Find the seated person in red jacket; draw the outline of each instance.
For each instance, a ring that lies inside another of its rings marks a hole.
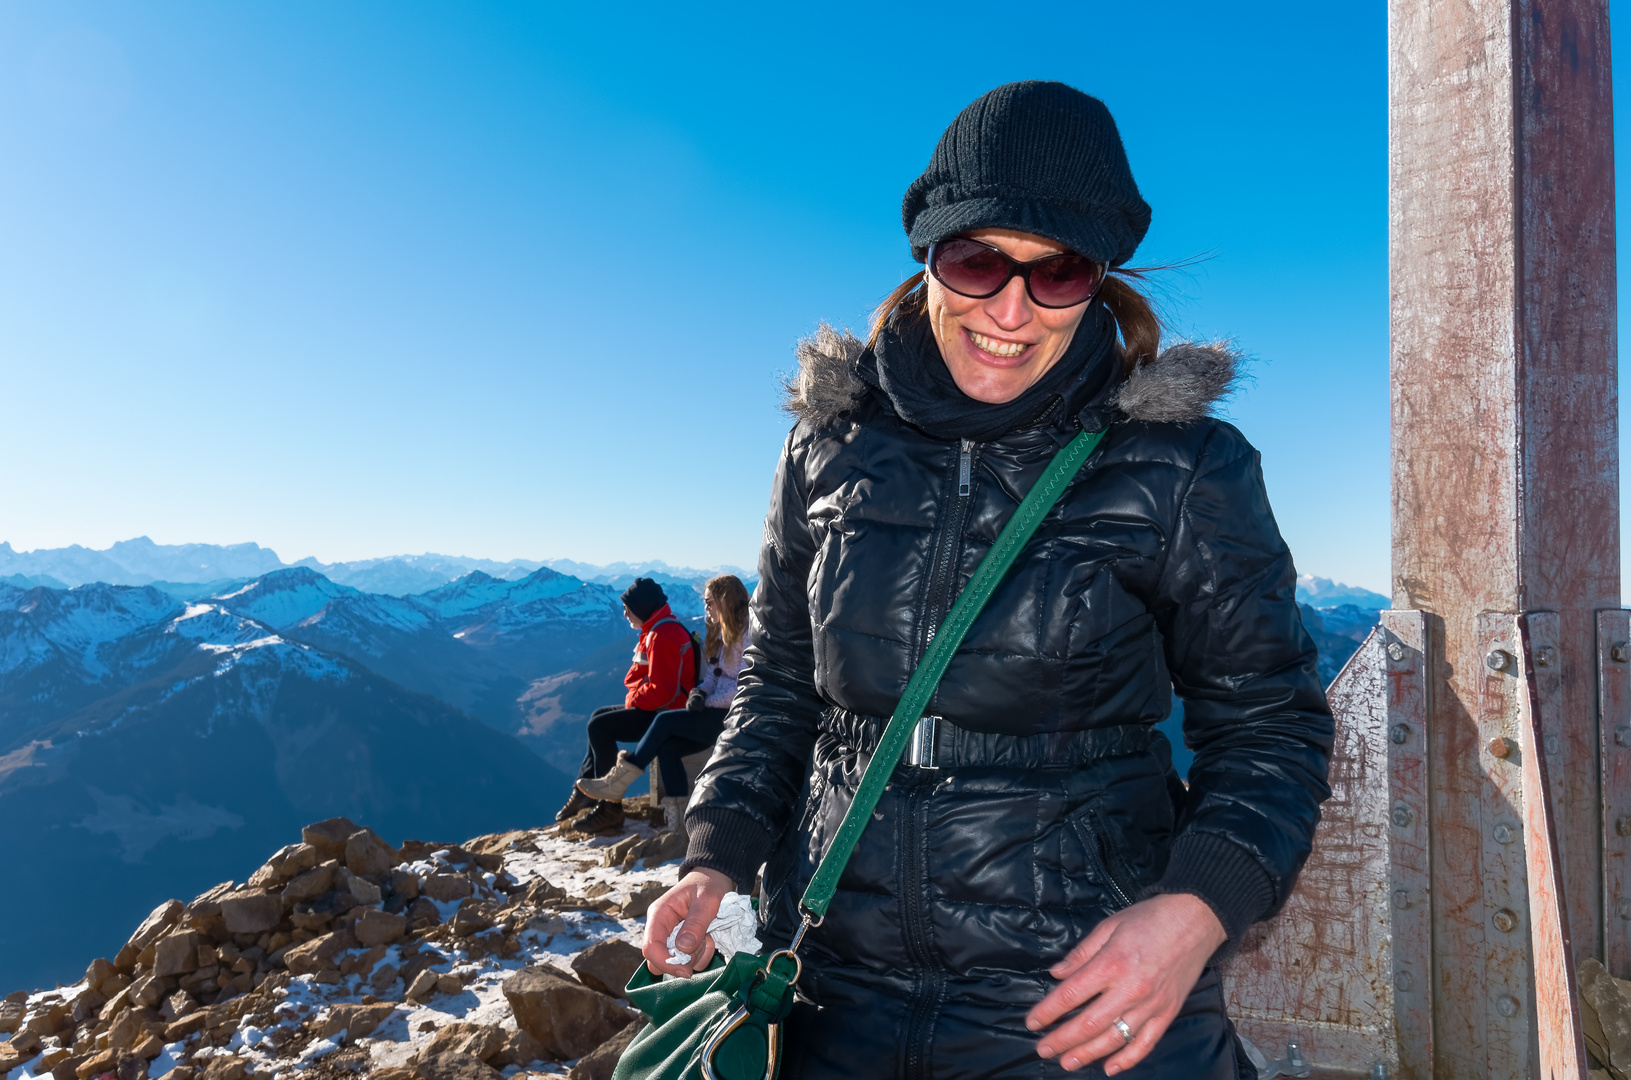
[[[618,763],[618,742],[637,742],[646,732],[659,711],[684,707],[690,690],[696,685],[696,661],[691,633],[673,613],[661,586],[650,578],[637,578],[622,595],[626,618],[640,632],[632,664],[624,680],[627,688],[624,705],[603,707],[594,712],[587,724],[588,750],[580,771],[580,780],[605,776]],[[571,797],[556,817],[559,822],[571,821],[574,831],[596,833],[620,828],[625,821],[621,801],[593,799],[575,787]]]

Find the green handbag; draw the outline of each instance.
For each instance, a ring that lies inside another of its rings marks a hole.
[[[727,964],[716,956],[709,968],[689,978],[655,977],[643,963],[627,984],[627,997],[650,1021],[619,1059],[612,1080],[776,1080],[782,1063],[782,1023],[794,1004],[795,987],[803,967],[797,952],[807,932],[821,925],[841,875],[915,728],[963,638],[1021,551],[1105,433],[1082,432],[1056,454],[1047,471],[1027,495],[951,609],[913,673],[866,768],[854,798],[799,904],[803,921],[788,947],[763,955],[736,953]]]

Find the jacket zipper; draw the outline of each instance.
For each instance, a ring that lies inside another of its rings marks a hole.
[[[928,1075],[928,1049],[940,1000],[945,982],[928,933],[926,862],[923,850],[927,837],[925,795],[936,781],[925,777],[907,791],[904,819],[905,837],[902,913],[909,951],[920,967],[909,1019],[904,1074],[914,1080]],[[971,501],[973,465],[977,444],[971,439],[960,440],[955,492],[933,562],[928,602],[925,608],[925,631],[917,659],[921,658],[951,607],[957,564]]]
[[[1089,855],[1096,863],[1101,877],[1119,908],[1131,907],[1133,901],[1130,890],[1115,871],[1117,856],[1110,844],[1107,834],[1099,822],[1095,813],[1089,811],[1087,817],[1077,818],[1078,835]]]

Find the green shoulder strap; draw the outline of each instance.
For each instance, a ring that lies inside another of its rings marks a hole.
[[[1021,551],[1105,433],[1082,432],[1056,454],[1049,467],[1017,509],[951,609],[911,677],[865,771],[853,801],[800,902],[812,926],[820,923],[835,893],[839,879],[896,766],[952,658],[978,614],[982,610]]]

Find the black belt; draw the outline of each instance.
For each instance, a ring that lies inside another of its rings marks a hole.
[[[983,767],[1035,768],[1080,766],[1104,758],[1147,751],[1159,734],[1150,724],[1126,724],[1079,730],[1018,735],[973,731],[938,717],[925,717],[917,728],[903,764],[934,768]],[[848,748],[870,756],[888,720],[833,708],[822,714],[821,730]]]

